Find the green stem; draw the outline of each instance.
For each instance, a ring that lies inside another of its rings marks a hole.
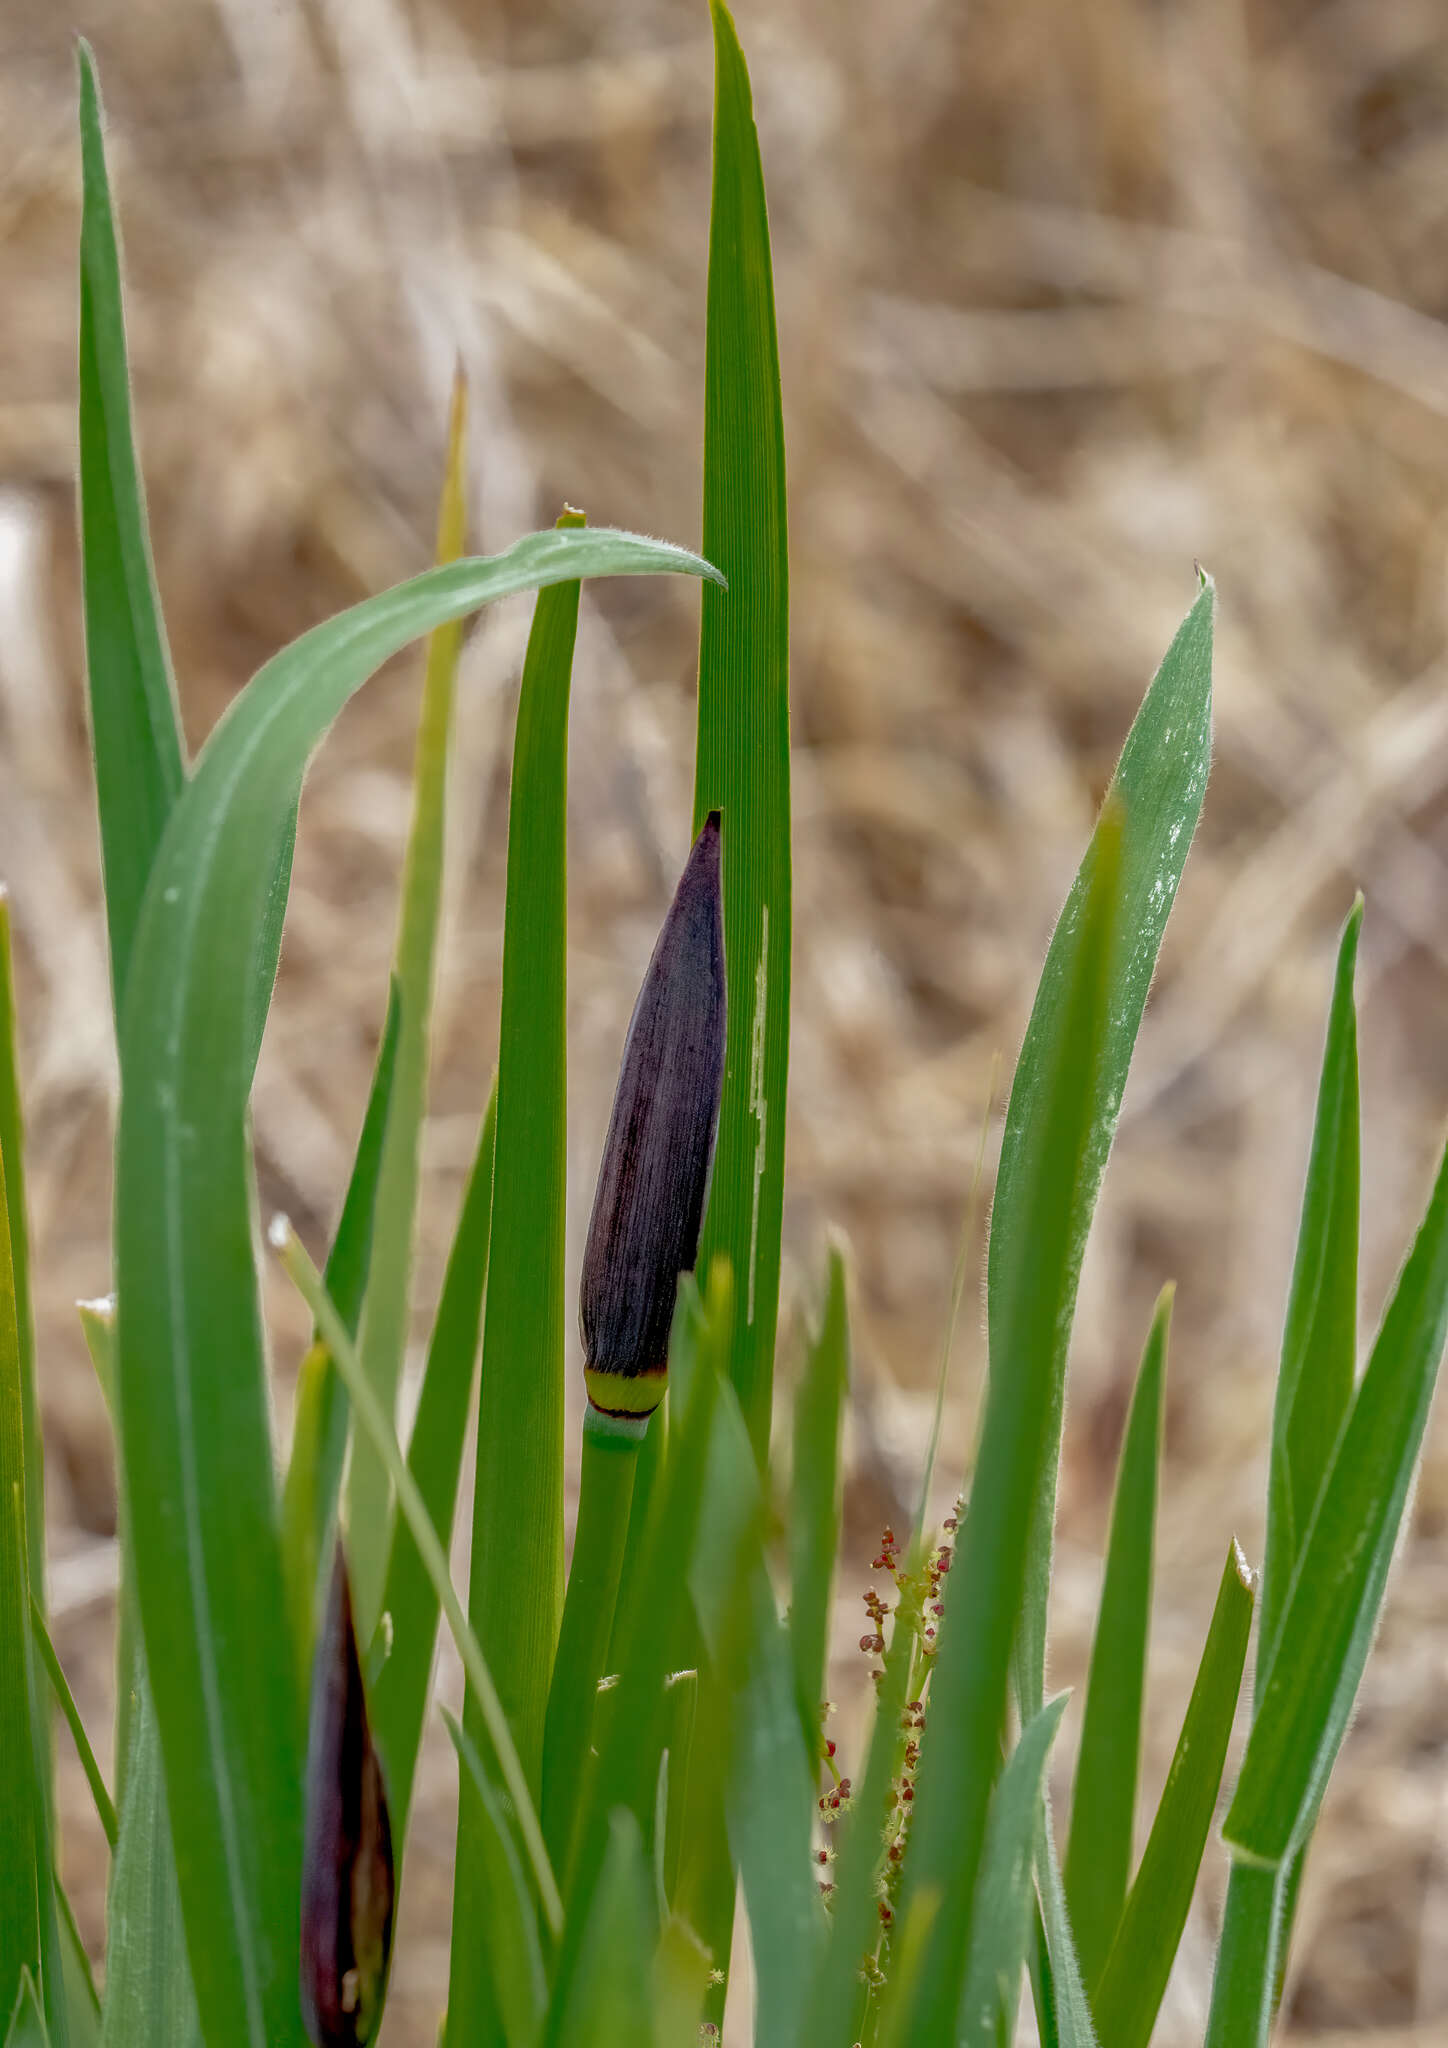
[[[1281,2003],[1305,1860],[1312,1833],[1309,1827],[1301,1845],[1282,1867],[1279,1889],[1274,1952],[1274,1976],[1271,2011],[1274,2022]]]
[[[1275,1963],[1279,1905],[1279,1869],[1234,1859],[1230,1870],[1205,2048],[1267,2048],[1276,1978]]]
[[[615,1429],[590,1406],[585,1413],[578,1517],[555,1664],[546,1708],[542,1779],[542,1824],[549,1856],[565,1892],[591,1736],[597,1688],[605,1670],[628,1532],[640,1436]]]

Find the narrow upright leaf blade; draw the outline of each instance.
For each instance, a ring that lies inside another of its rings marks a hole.
[[[106,168],[99,96],[93,56],[84,41],[79,47],[83,204],[81,241],[79,402],[80,516],[89,694],[115,1007],[120,1015],[134,935],[151,866],[185,776],[173,681],[153,572],[143,496],[133,437],[116,229]]]
[[[563,1601],[563,1466],[564,1210],[566,1167],[566,813],[568,706],[580,589],[575,582],[546,592],[538,599],[520,687],[510,800],[489,1282],[485,1303],[470,1579],[470,1619],[494,1673],[535,1803],[540,1799],[544,1720]],[[454,2044],[488,2031],[494,2000],[482,1924],[504,1879],[492,1833],[465,1778],[460,1782],[449,1998],[449,2032]],[[468,1696],[462,1724],[475,1742],[481,1739],[477,1702]],[[564,514],[564,527],[578,527],[582,515]]]
[[[101,2021],[99,2000],[91,1967],[70,1902],[57,1875],[53,1886],[60,1927],[63,1977],[70,2048],[100,2048]]]
[[[299,1373],[292,1447],[282,1498],[282,1540],[290,1622],[304,1686],[310,1676],[315,1619],[319,1606],[320,1575],[347,1447],[347,1402],[328,1349],[316,1331]],[[367,1291],[374,1239],[379,1177],[392,1100],[401,1021],[401,996],[394,978],[364,1117],[341,1213],[325,1272],[326,1287],[350,1334],[355,1335]]]
[[[1280,1864],[1295,1850],[1314,1814],[1344,1735],[1380,1611],[1386,1579],[1448,1332],[1448,1156],[1445,1152],[1425,1217],[1399,1277],[1327,1472],[1301,1551],[1223,1834],[1234,1851],[1257,1863]]]
[[[1157,954],[1203,801],[1210,761],[1213,586],[1204,578],[1202,589],[1162,662],[1129,733],[1112,782],[1109,801],[1123,819],[1120,858],[1120,914],[1123,942],[1112,966],[1101,1064],[1094,1078],[1086,1142],[1067,1192],[1069,1210],[1061,1253],[1065,1286],[1047,1385],[1047,1449],[1036,1482],[1028,1572],[1017,1653],[1017,1683],[1023,1715],[1035,1714],[1043,1698],[1046,1616],[1067,1352],[1080,1266]],[[1017,1260],[1033,1258],[1031,1162],[1043,1091],[1058,1051],[1063,998],[1081,942],[1082,910],[1102,850],[1099,826],[1065,904],[1048,953],[1015,1073],[996,1182],[988,1260],[988,1319],[990,1360],[1011,1357],[1009,1269]]]
[[[768,218],[748,72],[730,14],[720,0],[711,0],[716,62],[714,153],[706,332],[703,549],[726,577],[729,589],[705,593],[701,624],[694,826],[697,833],[710,811],[722,811],[728,1004],[728,1048],[711,1197],[699,1262],[701,1272],[722,1252],[737,1279],[738,1309],[731,1374],[761,1463],[768,1445],[779,1280],[790,996],[791,910],[788,660],[788,564],[783,430]]]
[[[1014,2038],[1020,1983],[1031,1927],[1032,1880],[1046,1764],[1069,1694],[1048,1703],[1024,1730],[992,1794],[981,1865],[958,2040],[967,2048],[1009,2048]]]
[[[149,2048],[161,2040],[178,2048],[200,2048],[202,2036],[186,1949],[168,1815],[159,1735],[144,1667],[135,1676],[136,1697],[127,1725],[131,1753],[125,1771],[118,1839],[107,1898],[107,1963],[102,2018],[102,2048]]]
[[[450,1544],[468,1415],[477,1368],[483,1299],[488,1274],[497,1096],[493,1086],[483,1120],[478,1145],[444,1278],[408,1452],[408,1464],[445,1551]],[[374,1683],[372,1704],[379,1748],[387,1768],[398,1844],[403,1844],[439,1620],[439,1602],[409,1525],[400,1515],[395,1520],[379,1623],[391,1630],[391,1646]]]
[[[1084,891],[1073,919],[1066,977],[1053,984],[1030,1122],[1021,1128],[1016,1165],[1016,1236],[998,1246],[999,1212],[992,1233],[991,1361],[981,1436],[967,1513],[947,1586],[939,1650],[932,1676],[930,1721],[922,1748],[901,1918],[908,1923],[914,1900],[933,1892],[939,1897],[917,1982],[911,2038],[927,2048],[950,2041],[959,2006],[990,1790],[998,1769],[1011,1654],[1025,1581],[1027,1544],[1042,1465],[1050,1453],[1050,1390],[1062,1322],[1075,1282],[1070,1259],[1076,1221],[1074,1194],[1094,1132],[1117,954],[1121,892],[1122,801],[1112,799],[1097,830]]]
[[[156,2027],[179,2048],[199,2048],[201,2033],[187,1955],[166,1802],[159,1734],[147,1673],[137,1605],[134,1553],[130,1538],[124,1463],[120,1469],[117,1534],[121,1571],[117,1602],[115,1757],[117,1832],[107,1894],[107,1965],[101,2025],[102,2048],[146,2048]],[[79,1303],[80,1320],[93,1365],[115,1428],[115,1321],[113,1300]]]
[[[840,1437],[850,1369],[850,1342],[844,1258],[839,1245],[831,1246],[820,1326],[810,1345],[795,1404],[790,1506],[790,1635],[800,1716],[810,1758],[819,1758],[831,1596],[840,1527]]]
[[[646,1859],[636,1819],[624,1809],[613,1814],[601,1879],[593,1892],[577,1970],[556,2040],[589,2044],[589,2048],[655,2048],[650,1978],[650,1968],[657,1932]]]
[[[1093,2002],[1100,2038],[1112,2048],[1147,2048],[1180,1939],[1208,1836],[1239,1693],[1253,1611],[1252,1579],[1234,1542],[1228,1554],[1210,1627],[1180,1736],[1148,1842]]]
[[[1038,1911],[1036,1956],[1042,1980],[1038,1986],[1037,2014],[1043,2048],[1097,2048],[1097,2037],[1092,2019],[1054,1840],[1054,1827],[1048,1795],[1043,1795],[1037,1858]]]
[[[0,2009],[10,2010],[25,1971],[41,1979],[41,1938],[38,1872],[49,1870],[49,1849],[39,1831],[44,1816],[32,1767],[36,1755],[33,1723],[21,1364],[3,1167],[0,1163],[0,1759],[0,1950]]]
[[[1359,1182],[1359,1092],[1353,979],[1362,919],[1362,900],[1359,896],[1346,922],[1340,944],[1275,1397],[1258,1657],[1259,1674],[1266,1678],[1292,1575],[1353,1389],[1356,1348]]]
[[[1089,1670],[1080,1754],[1077,1763],[1064,1882],[1080,1961],[1089,1985],[1097,1980],[1114,1937],[1130,1879],[1151,1593],[1157,1487],[1162,1440],[1163,1392],[1172,1291],[1165,1290],[1157,1305],[1130,1408],[1117,1481],[1104,1582]]]
[[[388,1123],[377,1196],[377,1253],[371,1275],[360,1351],[369,1378],[385,1402],[394,1402],[406,1348],[423,1119],[426,1108],[435,959],[442,895],[446,789],[457,667],[463,637],[460,619],[437,626],[429,637],[413,775],[413,812],[404,864],[394,970],[400,994],[402,1017],[392,1113]],[[349,1479],[349,1538],[359,1632],[366,1641],[378,1615],[391,1526],[384,1475],[368,1443],[355,1444]],[[438,518],[436,560],[441,565],[460,558],[465,543],[467,391],[460,366],[454,380],[445,474]]]
[[[491,1830],[506,1872],[506,1882],[493,1893],[493,1910],[484,1924],[499,2016],[508,2048],[531,2048],[546,2004],[547,1981],[532,1888],[520,1856],[503,1795],[475,1746],[456,1719],[443,1707],[442,1716],[458,1757],[460,1772],[466,1777]]]
[[[43,1442],[35,1374],[34,1329],[29,1276],[29,1248],[23,1153],[23,1123],[19,1085],[19,1030],[13,978],[8,898],[0,884],[0,1169],[6,1206],[20,1380],[27,1530],[35,1533],[29,1544],[30,1591],[43,1616],[45,1611]]]
[[[1269,1670],[1293,1573],[1353,1390],[1356,1346],[1360,1170],[1360,1114],[1353,982],[1363,906],[1359,895],[1348,917],[1340,943],[1275,1397],[1267,1508],[1267,1530],[1257,1656],[1259,1686]],[[1254,1909],[1241,1903],[1258,1889],[1235,1868],[1229,1890],[1220,1957],[1223,1997],[1247,1980],[1257,1951],[1252,1939],[1239,1940],[1240,1924]],[[1274,1909],[1276,1989],[1280,1994],[1303,1865],[1313,1824],[1310,1818],[1280,1879]]]
[[[815,2038],[808,1992],[828,1931],[810,1856],[818,1751],[818,1723],[806,1747],[788,1641],[777,1616],[763,1549],[763,1499],[753,1467],[750,1441],[731,1387],[723,1390],[716,1417],[692,1583],[709,1656],[711,1684],[723,1685],[727,1702],[727,1821],[730,1846],[740,1871],[750,1925],[756,1996],[753,2036],[758,2048],[792,2048]],[[714,1592],[701,1596],[706,1578],[714,1580]]]

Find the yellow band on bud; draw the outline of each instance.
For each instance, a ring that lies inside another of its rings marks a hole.
[[[662,1399],[667,1385],[667,1368],[662,1367],[628,1375],[585,1368],[585,1387],[589,1402],[604,1415],[633,1418],[651,1415]]]

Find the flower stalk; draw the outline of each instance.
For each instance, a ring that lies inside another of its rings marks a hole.
[[[587,1399],[577,1527],[545,1724],[542,1811],[545,1841],[565,1891],[593,1725],[594,1706],[612,1632],[631,1511],[638,1449],[666,1386],[669,1340],[680,1276],[694,1267],[710,1177],[724,1068],[726,1011],[719,812],[712,812],[694,844],[659,935],[630,1021],[584,1255],[580,1302]]]

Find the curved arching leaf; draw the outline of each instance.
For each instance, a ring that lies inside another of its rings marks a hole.
[[[349,697],[380,664],[415,637],[494,598],[595,574],[712,573],[700,559],[663,544],[602,530],[533,534],[500,556],[430,571],[315,628],[268,663],[219,722],[171,816],[141,905],[121,1022],[123,1088],[117,1161],[118,1399],[142,1622],[162,1743],[182,1904],[204,2026],[211,2047],[284,2048],[301,2040],[296,1974],[300,1840],[300,1733],[284,1606],[254,1249],[252,1185],[245,1114],[252,1039],[248,997],[279,844],[312,750]]]

